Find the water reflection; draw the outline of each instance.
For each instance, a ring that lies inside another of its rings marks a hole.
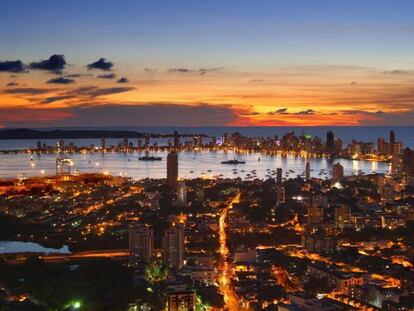
[[[295,177],[304,173],[306,160],[307,159],[290,155],[283,157],[279,155],[273,156],[261,155],[257,153],[249,154],[236,154],[232,152],[217,152],[208,151],[204,152],[179,152],[179,176],[185,178],[193,178],[200,177],[202,173],[212,176],[219,175],[230,178],[240,177],[245,178],[252,177],[263,178],[274,177],[276,168],[282,167],[285,177]],[[72,155],[75,169],[82,173],[93,172],[106,173],[114,175],[122,174],[134,178],[164,178],[166,174],[166,152],[159,152],[152,155],[163,157],[161,161],[139,161],[140,153],[112,153],[78,154]],[[56,169],[55,154],[43,154],[30,160],[27,154],[0,154],[0,178],[12,178],[22,174],[29,176],[55,175]],[[386,173],[388,169],[388,163],[340,159],[335,161],[343,165],[345,174],[350,175],[360,170],[365,173],[370,173],[374,171],[380,173]],[[322,158],[309,159],[312,177],[329,178],[334,161]],[[229,160],[235,158],[247,163],[235,166],[221,164],[221,161]],[[35,166],[31,165],[34,161]]]
[[[38,253],[70,253],[67,245],[59,249],[50,248],[46,248],[42,246],[39,244],[31,242],[9,241],[0,241],[0,254],[13,253],[35,252]]]

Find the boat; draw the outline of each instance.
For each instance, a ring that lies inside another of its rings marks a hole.
[[[162,157],[150,156],[147,155],[145,156],[137,158],[141,161],[161,161],[162,159]]]
[[[234,159],[233,160],[223,161],[222,160],[221,164],[228,164],[232,165],[243,164],[247,163],[245,161],[241,161]]]

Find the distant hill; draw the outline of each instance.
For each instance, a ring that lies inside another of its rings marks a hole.
[[[103,138],[101,137],[110,138],[142,138],[146,134],[133,131],[115,130],[51,130],[47,131],[27,129],[22,128],[20,129],[10,129],[0,130],[0,139],[58,139],[65,138],[69,139],[92,138]]]

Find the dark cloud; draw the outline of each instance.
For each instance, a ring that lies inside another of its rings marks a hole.
[[[129,79],[125,77],[121,77],[121,78],[117,80],[117,83],[129,83]]]
[[[87,65],[87,67],[89,70],[93,69],[97,69],[107,71],[111,70],[113,66],[113,63],[109,61],[108,62],[105,58],[101,58],[97,61]]]
[[[192,73],[197,72],[197,71],[193,69],[183,68],[173,68],[168,70],[169,73]]]
[[[49,59],[40,61],[38,62],[33,62],[30,64],[30,68],[35,69],[50,71],[55,72],[59,72],[63,70],[67,64],[65,60],[64,55],[60,55],[54,54]]]
[[[311,109],[305,109],[307,110],[303,110],[292,114],[303,115],[312,115],[318,113],[315,110]]]
[[[19,60],[15,60],[17,61],[8,61],[0,62],[0,72],[9,72],[18,73],[25,72],[25,65]]]
[[[151,68],[145,68],[144,71],[147,72],[157,72],[158,70],[159,69]]]
[[[106,74],[98,75],[97,77],[101,79],[113,79],[117,76],[113,73],[108,73],[110,74]]]
[[[207,73],[220,71],[224,68],[219,67],[217,68],[204,68],[198,69],[199,74],[202,75],[206,74]]]
[[[83,76],[82,74],[78,74],[74,73],[76,74],[66,74],[65,77],[70,78],[79,78]]]
[[[267,113],[269,115],[274,115],[285,114],[289,114],[287,110],[289,109],[286,108],[282,108],[278,109],[276,111],[272,111]]]
[[[45,99],[41,101],[41,104],[49,104],[55,102],[74,98],[74,96],[72,95],[63,95],[59,96],[52,96]]]
[[[93,77],[94,75],[90,73],[85,74],[81,73],[72,73],[70,74],[64,74],[63,77],[68,78],[76,78],[89,77]]]
[[[265,80],[257,79],[252,79],[254,80],[250,80],[249,83],[263,83],[264,81]]]
[[[130,91],[136,88],[132,87],[117,87],[101,88],[94,86],[87,86],[85,87],[81,87],[61,92],[56,95],[52,96],[40,101],[40,104],[48,104],[59,101],[71,99],[76,100],[77,103],[84,102],[91,104],[90,101],[101,96],[116,94]]]
[[[349,84],[352,86],[354,86],[358,84],[354,81],[353,81]]]
[[[412,75],[414,74],[414,70],[403,70],[398,69],[390,71],[386,71],[382,72],[385,74],[394,75]]]
[[[0,109],[0,124],[11,127],[79,126],[135,126],[138,124],[141,126],[152,126],[155,124],[166,126],[218,126],[231,123],[237,119],[237,114],[228,106],[203,103],[192,105],[177,103],[161,103],[133,104],[127,105],[112,103],[114,104],[81,106],[66,108],[45,109],[35,110],[31,113],[25,113],[24,109],[18,109],[19,118],[15,118],[16,109]]]
[[[136,89],[133,87],[117,87],[101,88],[94,86],[86,86],[88,87],[83,87],[72,90],[66,93],[66,95],[81,96],[91,98],[108,95],[116,94],[130,91]]]
[[[54,78],[47,81],[47,83],[54,84],[70,84],[75,83],[75,80],[73,79],[71,79],[63,77],[56,77],[58,78]]]
[[[289,112],[287,108],[281,108],[274,111],[269,112],[266,114],[271,115],[310,115],[317,114],[317,111],[316,111],[312,109],[308,109],[302,110],[298,112]]]
[[[18,86],[19,84],[15,82],[10,82],[6,84],[7,87]]]
[[[414,109],[407,109],[406,111],[400,112],[385,112],[380,110],[375,112],[361,111],[358,112],[358,116],[360,117],[361,121],[360,120],[361,125],[367,125],[371,126],[373,125],[377,126],[392,125],[402,126],[407,125],[414,125]]]
[[[12,89],[8,89],[3,92],[6,94],[27,95],[37,95],[49,93],[51,91],[50,89],[32,88],[14,88]]]
[[[168,70],[169,73],[196,73],[201,75],[205,75],[207,73],[212,72],[216,72],[221,70],[224,68],[219,67],[217,68],[202,68],[198,69],[180,68],[173,68]]]
[[[243,116],[251,116],[260,115],[260,113],[258,112],[244,112],[246,113],[241,113],[238,115]]]

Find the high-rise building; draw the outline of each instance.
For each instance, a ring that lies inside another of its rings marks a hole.
[[[318,226],[324,223],[324,210],[322,207],[318,206],[309,206],[307,210],[307,224],[311,226]]]
[[[126,137],[123,139],[122,146],[123,151],[128,151],[129,145],[128,138]]]
[[[389,145],[385,140],[384,138],[378,138],[377,143],[377,151],[381,154],[388,154],[389,152]]]
[[[318,207],[327,208],[328,206],[328,198],[326,195],[322,194],[315,194],[317,195],[312,195],[311,200],[311,206]]]
[[[402,161],[403,166],[403,170],[406,176],[413,176],[414,174],[414,151],[407,147],[407,148],[404,149]]]
[[[285,203],[286,200],[285,195],[285,188],[282,186],[278,184],[276,187],[276,207],[280,206],[280,205]]]
[[[144,143],[145,147],[149,147],[150,143],[150,135],[146,134],[144,137]]]
[[[389,140],[390,138],[389,146],[389,150],[391,155],[394,155],[395,149],[395,133],[392,129],[389,134]]]
[[[177,182],[177,205],[180,206],[187,206],[187,190],[185,182],[182,180],[181,180]]]
[[[195,186],[194,188],[195,200],[199,202],[202,202],[204,199],[204,190],[202,186]]]
[[[399,156],[397,157],[393,157],[391,163],[391,174],[394,178],[399,177],[401,177],[402,173],[402,164],[401,157]]]
[[[343,141],[339,138],[335,138],[334,141],[334,151],[338,153],[342,151],[343,147]]]
[[[282,168],[277,168],[276,171],[276,182],[279,184],[283,183],[282,182],[282,172],[283,174]]]
[[[174,131],[173,135],[174,137],[174,148],[177,150],[180,146],[180,142],[179,135],[177,131]]]
[[[339,163],[337,163],[333,165],[332,170],[332,182],[340,182],[343,180],[344,176],[344,167]]]
[[[136,267],[142,264],[149,263],[153,254],[153,232],[152,228],[146,225],[137,223],[133,223],[129,225],[129,262],[130,266]]]
[[[335,237],[336,236],[331,236],[319,234],[313,234],[305,233],[302,237],[302,246],[308,251],[314,253],[326,254],[331,254],[337,251],[337,241]]]
[[[164,256],[164,262],[170,267],[178,269],[182,267],[184,262],[184,225],[180,223],[172,226],[165,231],[163,244]]]
[[[175,290],[169,291],[167,295],[168,305],[168,311],[192,311],[196,310],[196,296],[194,291],[192,290],[186,289],[184,290]]]
[[[336,228],[343,229],[343,228],[352,226],[351,215],[351,209],[349,206],[345,205],[341,205],[334,208],[334,227]]]
[[[403,145],[402,142],[397,142],[399,141],[395,142],[394,147],[394,156],[401,155],[401,150],[403,149]]]
[[[305,167],[305,178],[307,181],[310,180],[310,163],[311,162],[307,161]]]
[[[167,159],[167,182],[168,186],[172,188],[176,188],[177,184],[178,176],[178,156],[177,152],[174,150],[168,154]]]
[[[332,152],[334,149],[335,144],[335,140],[334,133],[332,131],[328,131],[327,134],[326,149],[327,147],[328,152]]]
[[[101,140],[101,148],[102,152],[105,152],[106,150],[106,141],[105,137],[102,137]]]

